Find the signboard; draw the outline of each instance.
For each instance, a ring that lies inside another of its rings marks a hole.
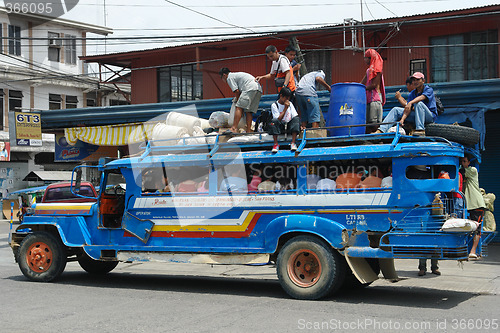
[[[39,113],[29,112],[31,113],[23,112],[15,112],[15,120],[16,138],[16,142],[17,146],[42,146],[41,118]]]
[[[118,147],[99,146],[86,143],[79,140],[75,145],[69,145],[64,135],[62,134],[56,134],[55,141],[55,162],[78,162],[83,161],[96,162],[102,157],[117,157]]]

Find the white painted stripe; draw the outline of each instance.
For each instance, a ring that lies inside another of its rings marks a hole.
[[[347,194],[319,194],[297,195],[264,195],[228,196],[179,196],[167,197],[163,196],[139,198],[135,200],[133,207],[145,209],[156,208],[220,208],[242,207],[243,208],[263,207],[280,209],[300,207],[320,208],[361,207],[382,206],[386,205],[390,197],[391,193],[353,193]]]
[[[230,226],[238,226],[242,225],[250,212],[248,211],[243,211],[241,215],[238,219],[217,219],[203,218],[195,219],[197,218],[165,219],[151,219],[151,221],[155,223],[155,226],[163,225],[167,226],[181,226],[200,225],[215,226],[219,225]]]

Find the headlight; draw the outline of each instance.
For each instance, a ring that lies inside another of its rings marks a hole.
[[[33,215],[35,211],[35,209],[31,207],[28,207],[26,210],[26,215]]]
[[[345,228],[342,232],[342,237],[341,235],[342,241],[343,244],[347,244],[349,240],[349,235],[347,230]]]

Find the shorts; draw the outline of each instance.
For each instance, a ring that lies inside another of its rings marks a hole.
[[[456,214],[457,218],[463,218],[464,205],[464,201],[463,198],[459,197],[455,197],[453,198],[454,208],[454,213]]]
[[[321,109],[319,103],[318,96],[308,96],[297,94],[296,97],[296,101],[299,109],[301,113],[301,121],[308,123],[320,122],[321,116]]]
[[[285,132],[289,134],[294,133],[299,133],[300,131],[300,121],[298,116],[294,116],[288,123],[284,123],[284,122],[277,119],[272,119],[268,124],[268,133],[271,135],[277,135],[285,133]]]
[[[382,104],[380,101],[373,101],[375,102],[368,103],[366,107],[366,123],[369,124],[374,123],[378,123],[382,122],[383,113],[383,109]]]
[[[254,90],[250,91],[243,91],[240,95],[239,99],[236,103],[236,107],[242,108],[244,112],[255,113],[257,112],[262,93],[258,90]]]
[[[469,215],[469,219],[475,221],[479,222],[479,225],[475,233],[481,236],[482,222],[484,215],[485,210],[482,208],[477,208],[479,209],[469,210],[468,210],[470,217]]]

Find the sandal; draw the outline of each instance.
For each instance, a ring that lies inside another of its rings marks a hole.
[[[477,260],[478,258],[478,256],[476,254],[472,253],[470,253],[468,257],[470,258],[468,259],[472,259]]]

